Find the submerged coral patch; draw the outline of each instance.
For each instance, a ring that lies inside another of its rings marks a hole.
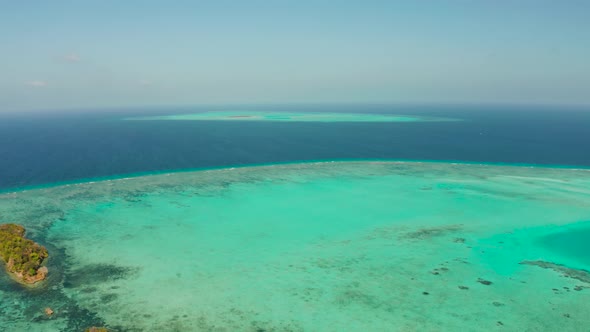
[[[71,271],[66,271],[65,276],[64,287],[73,288],[82,287],[86,287],[106,282],[129,278],[137,273],[137,268],[125,267],[109,264],[100,263],[98,264],[94,264],[86,265]],[[83,292],[89,292],[87,287]]]
[[[560,274],[565,277],[575,279],[590,285],[590,271],[583,269],[578,269],[570,268],[564,265],[543,261],[538,260],[534,261],[523,261],[519,264],[537,266],[545,269],[549,269],[559,273]]]
[[[459,231],[463,228],[463,225],[443,225],[445,226],[431,227],[427,227],[421,228],[417,230],[405,233],[400,235],[400,239],[405,239],[426,240],[435,237],[443,236],[449,234]]]

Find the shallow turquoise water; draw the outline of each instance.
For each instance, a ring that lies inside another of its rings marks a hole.
[[[46,188],[0,195],[0,222],[20,222],[28,228],[30,237],[48,246],[52,255],[49,264],[51,278],[41,290],[25,290],[5,277],[0,277],[0,330],[70,331],[93,325],[107,325],[117,330],[176,331],[434,331],[447,330],[578,331],[590,326],[590,253],[583,239],[588,239],[587,222],[590,218],[590,170],[436,163],[366,162],[336,162],[265,166],[167,174]],[[52,319],[44,318],[41,310],[49,305],[57,312]]]
[[[126,120],[175,120],[216,121],[278,121],[301,122],[408,122],[431,121],[457,121],[449,118],[418,116],[414,116],[383,114],[357,113],[317,112],[273,112],[251,111],[217,111],[215,112],[206,112],[189,114],[132,117],[124,119]]]

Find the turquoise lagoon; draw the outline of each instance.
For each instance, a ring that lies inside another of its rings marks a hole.
[[[0,194],[0,221],[25,224],[30,237],[48,246],[50,279],[38,289],[24,289],[2,274],[0,278],[0,331],[81,331],[90,325],[107,326],[116,331],[553,331],[581,331],[590,328],[590,253],[587,248],[590,234],[590,170],[467,164],[375,161],[354,161],[274,165],[174,173],[66,185]],[[42,312],[49,305],[56,313],[49,319]]]
[[[412,122],[435,121],[457,121],[453,119],[425,116],[413,116],[386,114],[354,113],[320,112],[283,112],[245,111],[215,111],[190,114],[167,115],[155,116],[142,116],[126,118],[125,120],[181,120],[185,121],[189,120],[200,121],[277,121],[300,122]]]

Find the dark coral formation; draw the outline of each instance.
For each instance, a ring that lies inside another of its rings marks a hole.
[[[433,269],[430,273],[434,275],[441,275],[441,273],[444,273],[449,271],[449,269],[443,266],[443,267]]]
[[[48,256],[47,249],[31,240],[24,237],[25,233],[24,227],[14,224],[2,224],[0,227],[0,257],[6,264],[6,269],[15,276],[18,281],[27,284],[33,284],[39,281],[44,280],[47,274],[47,268],[41,265]]]
[[[493,282],[480,278],[478,278],[477,282],[478,282],[484,285],[491,285],[492,283]]]
[[[590,284],[590,271],[582,269],[575,269],[569,268],[564,265],[555,263],[538,260],[534,261],[523,261],[519,263],[525,265],[537,266],[546,269],[550,269],[561,274],[561,275],[565,277],[574,279]]]
[[[119,266],[110,264],[90,264],[74,270],[69,270],[65,275],[64,287],[69,288],[78,288],[78,287],[86,289],[88,285],[95,285],[98,283],[108,282],[127,278],[131,277],[137,273],[137,269],[130,267]]]
[[[459,231],[464,227],[460,225],[447,225],[436,227],[427,227],[416,230],[418,231],[409,232],[400,236],[401,239],[417,239],[419,240],[442,236],[451,233]]]

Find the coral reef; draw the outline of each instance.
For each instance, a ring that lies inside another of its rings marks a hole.
[[[446,225],[434,227],[426,227],[401,235],[400,234],[400,239],[413,239],[422,240],[447,235],[447,234],[459,231],[463,229],[463,225],[460,224],[456,225]]]
[[[478,282],[484,285],[491,285],[493,282],[480,278],[478,278],[477,281]]]
[[[580,269],[575,269],[569,268],[564,265],[555,263],[538,260],[534,261],[523,261],[519,264],[537,266],[546,269],[550,269],[561,274],[565,277],[575,279],[585,283],[590,283],[590,272],[586,270]]]

